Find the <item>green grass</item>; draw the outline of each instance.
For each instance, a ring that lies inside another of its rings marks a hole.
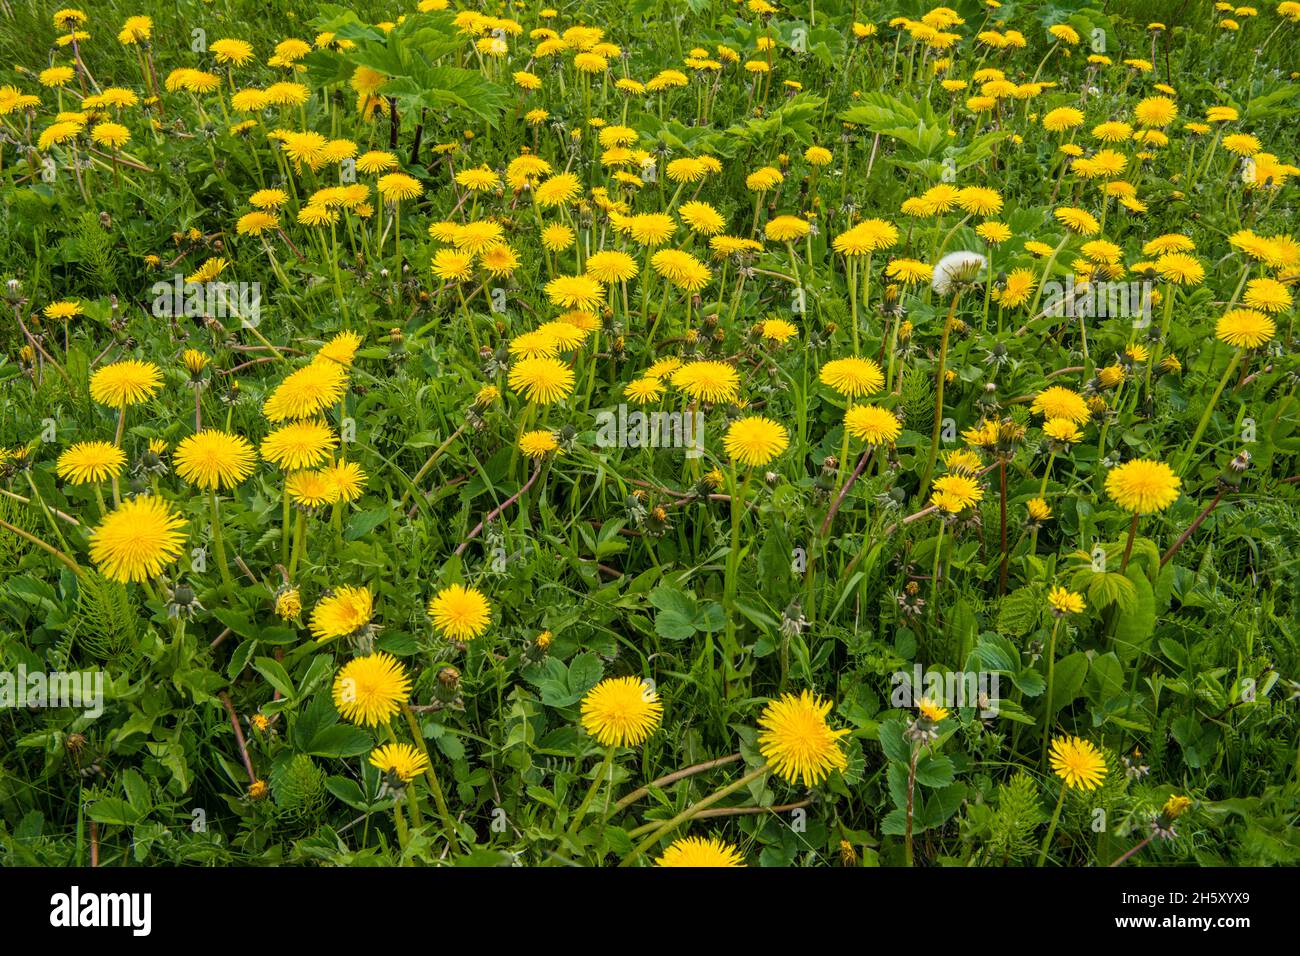
[[[160,84],[177,67],[213,70],[222,88],[122,110],[131,138],[117,167],[103,148],[86,170],[87,139],[33,151],[60,105],[34,74],[72,61],[44,4],[0,8],[0,82],[41,96],[37,110],[0,117],[0,277],[9,280],[0,320],[0,673],[89,670],[106,674],[102,716],[68,708],[0,708],[0,862],[11,865],[429,864],[642,865],[683,834],[724,839],[751,865],[1108,865],[1142,842],[1170,796],[1188,796],[1192,808],[1124,865],[1270,865],[1300,862],[1298,428],[1295,305],[1276,313],[1272,341],[1243,355],[1212,404],[1233,352],[1213,331],[1246,279],[1297,274],[1249,262],[1227,237],[1292,233],[1296,187],[1245,189],[1239,159],[1184,126],[1221,104],[1282,163],[1296,161],[1296,30],[1267,5],[1233,32],[1217,27],[1211,4],[1004,3],[1001,14],[1027,47],[1000,52],[976,42],[990,15],[966,2],[946,74],[971,86],[945,91],[924,48],[887,22],[926,13],[921,4],[826,2],[761,17],[729,2],[567,3],[547,22],[528,4],[504,62],[481,57],[444,15],[391,4],[178,3],[93,4],[64,110],[97,84],[149,94],[147,61],[115,37],[128,15],[153,17],[148,54]],[[261,443],[271,428],[262,401],[342,330],[363,336],[343,400],[323,413],[368,477],[359,500],[309,512],[290,581],[281,472],[265,460],[218,504],[232,584],[223,583],[206,494],[179,478],[171,454],[196,427],[186,348],[211,357],[198,393],[203,422]],[[1167,336],[1123,318],[1060,319],[986,299],[985,286],[1018,269],[1063,281],[1087,240],[1064,232],[1052,209],[1088,208],[1133,271],[1150,239],[1177,231],[1193,239],[1205,281],[1174,289]],[[105,580],[89,554],[108,484],[74,486],[56,473],[57,458],[76,441],[114,441],[118,414],[90,398],[91,375],[127,357],[158,364],[164,385],[126,415],[120,497],[156,494],[187,521],[182,551],[148,587]],[[584,346],[562,353],[576,380],[563,401],[531,408],[509,383],[510,341],[561,314],[543,288],[601,248],[628,248],[643,274],[606,297]],[[781,214],[814,222],[810,237],[724,262],[681,226],[665,247],[689,250],[713,270],[697,299],[646,273],[647,254],[617,232],[594,187],[643,214],[708,201],[740,238]],[[333,231],[295,222],[305,196],[345,180],[339,164],[293,170],[266,135],[279,127],[392,152],[424,191],[400,206],[400,263],[393,219],[345,213]],[[738,399],[696,408],[673,386],[646,411],[701,411],[705,452],[601,445],[598,420],[657,359],[720,360],[738,369]],[[338,718],[335,674],[369,642],[401,661],[434,772],[394,791],[367,755],[390,738],[417,743],[408,720],[368,729]],[[845,765],[811,788],[762,769],[758,721],[770,701],[808,689],[829,702]],[[1095,152],[1092,126],[1131,113],[1162,82],[1176,87],[1179,115],[1144,161],[1132,140],[1114,144],[1145,213],[1129,213],[1059,161],[1063,139]],[[235,88],[263,87],[288,75],[265,64],[279,40],[327,31],[356,45],[305,57],[306,105],[262,110],[251,129],[232,135],[227,72],[206,48],[222,37],[249,40],[255,58],[232,71]],[[432,275],[430,223],[493,219],[521,262],[512,276],[448,286]],[[898,413],[902,434],[867,461],[843,427],[845,399],[819,380],[821,367],[856,350],[890,373],[890,387],[862,399]],[[987,415],[1013,425],[1002,461],[982,452],[982,500],[949,519],[928,512],[927,468]],[[581,700],[602,678],[650,679],[664,710],[656,733],[612,755],[582,728]],[[229,261],[221,280],[260,285],[261,321],[154,314],[155,288],[217,256]],[[895,674],[924,670],[997,673],[998,715],[955,705],[929,738],[915,740],[916,708],[895,698]],[[508,186],[470,198],[452,176],[480,164],[500,172],[526,148],[581,181],[582,205],[542,210]],[[1108,470],[1135,457],[1168,462],[1182,477],[1179,499],[1136,524],[1103,490]],[[990,249],[961,209],[912,218],[899,205],[952,176],[956,186],[997,189],[1012,238]],[[600,25],[625,54],[585,85],[566,54],[530,63],[538,26]],[[775,41],[770,90],[735,62],[657,95],[624,95],[613,80],[681,69],[693,46],[766,64],[759,38]],[[937,260],[960,249],[992,256],[956,299],[921,282],[885,296],[889,259]],[[375,610],[366,641],[314,641],[308,624],[319,600],[343,585],[369,587]],[[1033,397],[1054,384],[1100,399],[1077,444],[1049,459]],[[457,645],[430,626],[428,599],[456,581],[478,588],[492,604],[487,632]],[[1099,788],[1066,792],[1042,758],[1044,737],[1079,736],[1099,749],[1107,771]],[[588,118],[631,127],[656,170],[638,189],[618,185]],[[731,422],[758,413],[783,426],[789,446],[760,467],[734,466],[723,445]],[[899,241],[856,265],[856,296],[834,238],[867,217],[893,221]],[[1029,80],[1057,84],[980,114],[966,107],[981,67]],[[275,185],[291,196],[267,242],[235,230],[255,191]],[[348,82],[358,64],[399,74],[377,116],[367,123]],[[1094,379],[1134,344],[1181,362],[1176,373],[1133,364],[1119,389]],[[674,158],[714,155],[721,170],[679,190],[664,174]],[[553,429],[563,451],[533,465],[515,447],[526,429]],[[1080,592],[1088,607],[1056,624],[1046,599],[1054,585]],[[1044,131],[1042,115],[1064,105],[1087,114],[1073,138]],[[544,251],[538,225],[574,227],[579,247]],[[756,203],[745,178],[771,164],[785,180]],[[771,318],[798,326],[786,345],[763,340],[755,327]],[[1151,55],[1150,19],[1168,22],[1149,74],[1122,65]],[[1084,39],[1068,58],[1045,29],[1068,22]],[[282,621],[275,600],[290,583],[301,594],[302,616]],[[66,330],[41,312],[60,299],[83,306]],[[1036,530],[1026,525],[1027,501],[1043,494],[1054,514]],[[935,422],[941,338],[951,308],[942,406]],[[192,589],[199,607],[170,615],[177,587]],[[510,76],[527,68],[544,84],[525,97]],[[1062,249],[1052,263],[1023,249],[1027,239]],[[1097,35],[1114,66],[1085,63]],[[817,170],[803,156],[816,143],[834,155]],[[852,17],[880,32],[855,41]]]

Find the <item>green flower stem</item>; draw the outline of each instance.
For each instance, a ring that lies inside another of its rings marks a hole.
[[[1053,692],[1055,651],[1057,635],[1062,618],[1058,615],[1054,621],[1049,642],[1047,661],[1047,674],[1043,724],[1041,739],[1041,764],[1046,769],[1048,756],[1048,740],[1052,716],[1052,698]]]
[[[1044,865],[1051,842],[1057,828],[1067,787],[1063,780],[1061,784],[1060,794],[1050,821],[1049,827],[1042,844],[1036,866],[1040,868]]]
[[[1050,475],[1057,453],[1053,450],[1049,455],[1040,486],[1039,493],[1040,498],[1045,497],[1046,490]]]
[[[940,581],[939,575],[941,564],[942,546],[946,521],[941,512],[939,526],[939,531],[936,539],[935,554],[932,569],[932,581],[935,591],[934,598],[936,615],[938,611],[938,592]]]
[[[858,304],[857,291],[857,257],[851,255],[847,257],[847,273],[851,312],[853,354],[856,358],[859,354]]]
[[[946,366],[950,334],[960,296],[959,291],[954,294],[947,314],[942,333],[939,357],[934,418],[931,441],[927,465],[918,492],[923,496],[928,489],[936,460],[942,421],[942,416]]]
[[[228,589],[233,589],[234,583],[228,566],[216,493],[215,489],[209,489],[209,500],[213,540],[216,552],[220,572],[223,583]]]
[[[408,703],[404,702],[401,707],[414,741],[426,757],[427,767],[425,771],[425,778],[434,799],[436,808],[443,827],[443,831],[453,852],[459,854],[460,848],[454,822],[450,814],[423,735],[416,718]]]
[[[46,551],[70,569],[80,578],[85,577],[85,571],[68,555],[22,529],[0,519],[0,527],[15,534]]]
[[[395,799],[393,807],[395,827],[397,832],[399,846],[404,852],[409,842],[409,835],[406,823],[401,808],[401,802]]]
[[[33,479],[29,469],[24,473],[32,493],[32,500],[36,502],[42,514],[49,524],[62,547],[66,552],[71,550],[51,510],[44,499]]]
[[[1207,403],[1192,437],[1183,454],[1178,470],[1179,474],[1183,473],[1191,463],[1199,443],[1207,427],[1218,400],[1243,357],[1244,350],[1238,349],[1234,354],[1210,399]]]
[[[404,788],[404,794],[410,806],[411,820],[414,827],[422,827],[423,819],[419,804],[417,790],[412,783]],[[386,723],[385,728],[390,743],[397,744],[398,742],[396,735],[392,728],[391,723]]]
[[[1126,546],[1123,555],[1120,572],[1121,574],[1125,573],[1130,559],[1135,538],[1140,518],[1140,514],[1134,513],[1131,519]]]
[[[730,654],[735,642],[735,605],[736,579],[738,574],[740,546],[740,529],[744,514],[744,501],[749,475],[747,471],[744,478],[738,481],[736,465],[733,459],[730,466],[731,516],[731,526],[730,546],[727,557],[724,587],[724,607],[726,611],[727,664],[730,671],[731,661]]]
[[[281,350],[272,345],[258,329],[253,323],[247,321],[242,323],[243,327],[247,329],[268,351],[271,357],[277,361],[282,363],[289,364],[289,359],[282,354]]]
[[[288,572],[291,580],[295,574],[305,546],[306,532],[306,511],[300,510],[296,517],[292,554],[288,566]]]
[[[1070,233],[1067,229],[1064,236],[1048,258],[1041,273],[1034,296],[1027,314],[1035,318],[1038,314],[1038,305],[1042,296],[1043,285],[1046,281],[1057,258],[1069,239]]]
[[[411,485],[403,495],[399,503],[399,508],[404,507],[412,489],[417,488],[419,483],[446,450],[464,431],[467,426],[462,424],[441,444],[434,451],[411,480]]]
[[[862,312],[866,315],[870,315],[870,284],[873,254],[869,252],[866,258],[865,268],[862,269],[861,274],[862,287],[860,299]],[[857,330],[855,321],[855,335]],[[855,356],[858,354],[855,349]]]
[[[671,819],[661,824],[652,823],[633,831],[629,835],[637,835],[652,828],[650,835],[624,858],[618,866],[622,867],[629,866],[662,837],[707,808],[768,773],[769,768],[766,763],[757,769],[690,806]]]
[[[888,361],[886,379],[886,394],[895,394],[894,381],[894,374],[897,356],[896,354],[897,342],[901,317],[896,316],[889,320],[890,332],[889,331]],[[900,384],[899,392],[901,390],[901,383],[902,369],[899,370]]]
[[[461,284],[457,282],[456,287],[460,303],[465,316],[465,321],[470,333],[471,341],[477,355],[481,347],[472,314],[463,292],[463,288]]]
[[[507,474],[513,474],[519,460],[520,450],[520,443],[524,434],[535,417],[537,404],[529,402],[520,415],[520,421],[513,445],[509,470]]]
[[[598,770],[583,800],[576,811],[566,832],[571,836],[576,834],[595,796],[603,783],[612,763],[615,749],[612,745],[605,749],[605,753]]]
[[[1147,364],[1144,380],[1143,394],[1147,396],[1151,395],[1151,381],[1153,368],[1159,364],[1163,355],[1164,346],[1170,325],[1176,289],[1171,285],[1166,285],[1166,295],[1160,329],[1160,336],[1156,343],[1155,348]]]
[[[290,499],[286,482],[282,494],[282,523],[281,546],[281,563],[287,565],[289,560],[290,526]],[[287,478],[287,474],[283,477]]]
[[[1100,494],[1104,487],[1106,472],[1102,464],[1106,455],[1106,441],[1111,422],[1109,414],[1102,423],[1099,433],[1097,449],[1097,463],[1093,478],[1096,493]],[[1124,379],[1117,388],[1111,407],[1117,411],[1120,407],[1120,397],[1127,379]]]
[[[916,770],[922,748],[918,742],[913,744],[910,757],[907,784],[907,801],[905,811],[905,864],[909,869],[915,866],[913,826],[914,822],[914,805]]]

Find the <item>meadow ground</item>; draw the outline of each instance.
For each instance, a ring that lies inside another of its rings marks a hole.
[[[0,861],[7,865],[411,864],[861,866],[1255,866],[1300,863],[1300,512],[1295,216],[1300,3],[915,2],[718,0],[534,3],[105,0],[76,8],[3,0],[0,24]]]

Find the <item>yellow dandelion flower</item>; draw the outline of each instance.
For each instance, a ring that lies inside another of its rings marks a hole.
[[[206,429],[181,440],[172,459],[177,473],[183,480],[206,490],[233,488],[252,473],[256,455],[252,445],[241,436],[214,429]]]
[[[585,730],[604,747],[622,746],[635,747],[647,739],[659,725],[662,718],[662,705],[655,690],[644,680],[631,676],[603,679],[584,695],[581,706],[581,721]]]
[[[120,475],[126,463],[125,454],[115,445],[102,441],[89,441],[73,444],[59,456],[56,465],[57,474],[74,485],[98,482]]]
[[[285,480],[285,490],[291,502],[303,508],[316,508],[337,502],[339,498],[339,489],[319,471],[311,468],[290,473]]]
[[[1058,616],[1064,616],[1081,613],[1086,607],[1083,597],[1061,586],[1054,586],[1049,592],[1047,597],[1048,603],[1054,614]]]
[[[345,367],[334,361],[313,361],[285,378],[263,404],[263,412],[266,418],[273,423],[308,418],[337,404],[347,386],[347,378]]]
[[[427,756],[423,751],[413,745],[404,743],[389,743],[376,748],[370,755],[370,764],[385,773],[392,773],[401,780],[408,782],[428,769],[429,765]]]
[[[558,450],[559,444],[554,432],[548,429],[527,431],[520,438],[518,448],[529,459],[538,460]]]
[[[171,510],[167,503],[152,495],[143,495],[126,501],[107,516],[90,534],[90,557],[105,577],[118,582],[145,581],[161,574],[164,567],[181,553],[185,540],[185,520]]]
[[[352,502],[361,497],[368,476],[358,463],[347,461],[342,461],[319,470],[320,477],[331,487],[335,501]]]
[[[801,782],[806,787],[814,786],[834,771],[847,769],[847,759],[838,740],[850,732],[845,729],[833,730],[825,719],[833,704],[829,699],[820,700],[806,689],[798,697],[788,693],[767,705],[758,721],[760,731],[758,742],[761,753],[777,775],[791,783]]]
[[[1103,782],[1107,771],[1103,755],[1092,743],[1076,737],[1066,737],[1053,739],[1049,753],[1052,770],[1063,780],[1066,787],[1093,790]]]
[[[549,404],[562,400],[572,392],[574,385],[574,373],[567,363],[554,358],[536,357],[521,360],[512,364],[509,372],[508,383],[511,389],[523,395],[528,401],[540,404]]]
[[[428,602],[428,613],[436,629],[446,638],[453,641],[467,641],[481,636],[487,629],[491,621],[491,606],[488,600],[479,590],[454,583],[438,591]]]
[[[307,468],[313,468],[323,463],[329,453],[337,444],[338,439],[328,425],[321,421],[305,420],[286,425],[272,431],[264,438],[260,448],[262,457],[286,471],[294,471]]]
[[[666,848],[662,856],[657,859],[655,865],[661,867],[744,867],[744,858],[734,846],[714,838],[684,837],[675,840]]]
[[[341,586],[319,601],[312,614],[310,628],[318,643],[337,638],[351,636],[369,626],[373,613],[373,596],[367,587]]]
[[[932,484],[932,495],[931,502],[952,513],[956,513],[981,501],[983,497],[983,489],[974,478],[961,474],[947,474],[935,479]]]
[[[1181,480],[1166,463],[1142,459],[1134,459],[1111,470],[1107,476],[1105,486],[1107,493],[1121,508],[1136,514],[1157,512],[1169,507],[1179,496]]]
[[[1047,419],[1064,419],[1081,425],[1087,422],[1091,416],[1083,396],[1069,389],[1058,386],[1052,386],[1038,393],[1031,404],[1031,410]]]
[[[1256,348],[1270,341],[1275,334],[1276,328],[1273,319],[1261,312],[1251,309],[1237,308],[1225,313],[1216,324],[1215,337],[1237,348]]]
[[[879,365],[872,360],[855,357],[847,357],[828,361],[822,367],[819,375],[820,381],[847,398],[852,399],[873,394],[881,390],[884,385],[884,375]]]
[[[402,666],[391,655],[382,652],[351,660],[340,670],[335,679],[332,695],[336,708],[344,719],[357,724],[374,727],[386,723],[397,714],[409,696],[411,683]]]
[[[670,373],[672,384],[694,400],[714,403],[736,401],[739,388],[739,376],[735,368],[725,363],[711,360],[698,360],[681,365]]]
[[[91,375],[89,385],[91,397],[98,403],[112,408],[121,409],[141,403],[153,395],[162,385],[162,376],[159,367],[150,362],[131,359],[116,362],[101,368]]]
[[[893,442],[901,432],[900,420],[890,411],[873,405],[853,405],[845,414],[844,425],[851,435],[869,445],[877,445]]]
[[[762,416],[750,416],[733,421],[724,437],[724,447],[731,458],[749,466],[760,466],[766,464],[779,455],[788,447],[789,442],[787,430],[777,422]]]

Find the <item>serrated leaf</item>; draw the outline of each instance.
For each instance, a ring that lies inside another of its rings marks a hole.
[[[927,754],[917,761],[916,778],[917,783],[930,788],[946,787],[954,781],[954,768],[952,762],[947,756]]]
[[[1012,591],[1004,597],[1000,603],[997,622],[997,631],[1016,637],[1020,637],[1032,631],[1037,625],[1042,613],[1042,601],[1038,589],[1030,587],[1023,587]]]
[[[264,656],[255,658],[253,666],[284,698],[292,698],[295,694],[294,686],[287,672],[281,663],[273,658]]]

